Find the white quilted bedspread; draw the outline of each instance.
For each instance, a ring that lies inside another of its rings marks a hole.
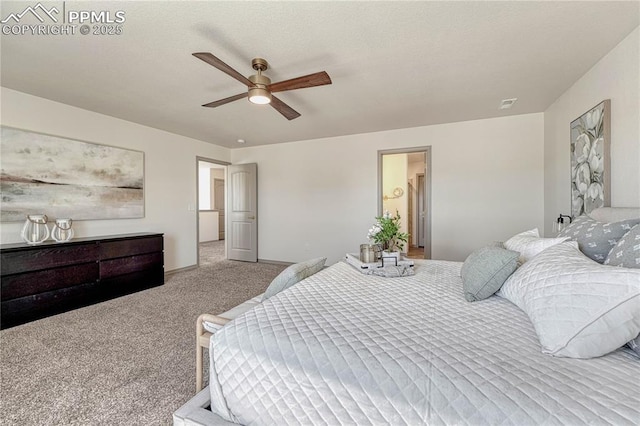
[[[474,303],[464,301],[459,274],[461,263],[434,261],[418,261],[415,276],[391,279],[363,275],[344,262],[333,265],[274,297],[234,320],[213,336],[210,345],[212,410],[224,418],[243,424],[314,424],[471,425],[606,424],[619,425],[640,423],[640,361],[628,350],[622,349],[601,358],[585,360],[558,358],[543,354],[532,326],[525,313],[507,300],[497,297]]]

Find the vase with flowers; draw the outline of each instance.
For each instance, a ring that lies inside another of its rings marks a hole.
[[[396,257],[399,261],[400,257],[400,250],[404,249],[404,245],[408,240],[409,234],[400,232],[400,215],[396,209],[396,215],[392,217],[389,211],[385,211],[383,215],[376,218],[376,223],[369,229],[367,237],[375,243],[380,245],[383,251],[382,257]]]

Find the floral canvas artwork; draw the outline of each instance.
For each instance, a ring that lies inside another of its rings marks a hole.
[[[45,214],[52,218],[71,218],[75,220],[100,219],[144,218],[144,152],[137,151],[90,143],[36,133],[2,126],[0,144],[2,152],[0,182],[1,193],[0,212],[0,221],[24,221],[27,214]]]
[[[609,156],[610,132],[610,100],[605,100],[575,120],[571,124],[571,192],[572,214],[574,218],[598,208],[610,205],[610,175]]]

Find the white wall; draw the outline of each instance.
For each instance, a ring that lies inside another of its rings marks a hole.
[[[570,122],[606,98],[611,100],[611,205],[615,207],[640,207],[640,26],[628,36],[551,105],[544,113],[544,131],[545,173],[544,178],[545,210],[545,235],[552,235],[552,223],[558,214],[571,214],[570,189],[570,141],[569,136]]]
[[[211,210],[212,201],[211,197],[212,193],[211,182],[212,181],[211,174],[211,169],[203,167],[199,167],[198,172],[199,177],[198,194],[199,198],[198,203],[199,210]]]
[[[223,161],[230,161],[230,151],[222,147],[85,110],[8,89],[1,88],[1,124],[13,127],[91,142],[139,150],[145,152],[145,217],[141,219],[74,221],[74,229],[77,237],[84,237],[139,232],[160,232],[165,234],[165,271],[196,265],[196,178],[196,155]],[[0,228],[0,238],[3,243],[18,242],[21,223],[1,223]]]
[[[494,240],[503,240],[518,232],[543,225],[543,113],[524,115],[430,126],[264,146],[235,149],[231,151],[232,163],[258,163],[258,199],[259,259],[297,261],[318,256],[328,256],[328,264],[337,261],[347,252],[357,252],[359,244],[366,242],[366,234],[377,213],[377,150],[425,146],[432,146],[432,256],[436,259],[463,260],[471,251]]]
[[[199,242],[219,241],[219,211],[199,211],[198,218],[199,216]]]

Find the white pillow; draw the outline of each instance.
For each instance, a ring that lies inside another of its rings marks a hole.
[[[543,238],[539,237],[539,233],[537,228],[515,235],[504,243],[505,248],[509,250],[520,252],[519,265],[523,264],[547,248],[567,240],[570,237],[552,238]]]
[[[552,246],[519,268],[503,285],[500,294],[525,311],[533,324],[542,346],[542,352],[561,357],[588,358],[601,356],[621,347],[640,334],[640,270],[602,265],[588,258],[579,250],[577,242],[571,241]]]

